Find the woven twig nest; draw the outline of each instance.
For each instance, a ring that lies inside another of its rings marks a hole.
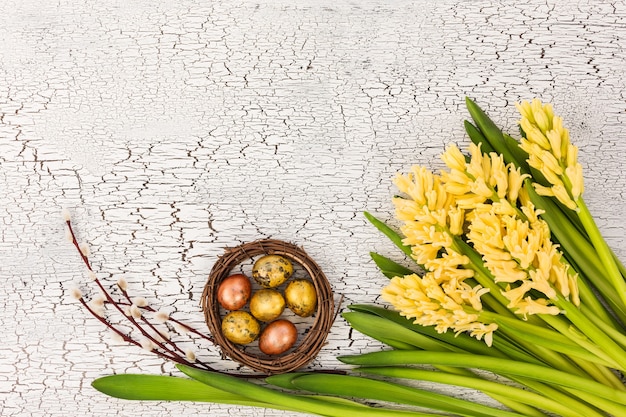
[[[237,247],[227,249],[214,265],[211,271],[202,295],[202,307],[208,327],[216,342],[228,357],[252,369],[268,375],[289,372],[305,366],[315,358],[324,344],[335,317],[333,295],[330,285],[322,270],[304,250],[292,244],[278,240],[266,239],[247,243]],[[251,263],[257,258],[264,255],[280,255],[286,257],[297,267],[301,267],[303,274],[307,274],[315,286],[317,297],[317,310],[307,322],[297,324],[299,335],[295,346],[281,355],[269,356],[262,353],[253,347],[236,345],[224,337],[221,330],[223,311],[218,303],[216,293],[220,283],[243,264]]]

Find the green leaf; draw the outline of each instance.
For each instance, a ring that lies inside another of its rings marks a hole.
[[[378,316],[402,326],[409,330],[430,338],[438,340],[444,344],[443,346],[451,346],[450,351],[458,350],[460,349],[467,352],[478,353],[486,353],[490,348],[483,343],[464,333],[455,334],[454,332],[450,331],[443,333],[438,333],[433,326],[423,326],[412,322],[395,311],[377,306],[364,304],[354,304],[347,307],[351,310]]]
[[[404,415],[418,417],[433,416],[429,414],[370,407],[366,408],[362,405],[346,401],[329,401],[325,396],[296,395],[279,391],[238,378],[214,372],[205,371],[183,365],[177,365],[177,368],[190,377],[204,384],[234,393],[242,393],[251,399],[259,401],[267,401],[272,404],[279,404],[283,407],[289,407],[289,409],[321,415],[341,417],[361,417],[365,414],[369,416],[392,417]]]
[[[252,400],[246,397],[212,387],[191,379],[159,375],[121,374],[102,377],[93,381],[92,386],[97,390],[112,397],[131,400],[166,401],[183,401],[206,402],[246,406],[267,407],[288,410],[292,409],[285,407],[278,407],[259,401]]]
[[[461,399],[399,384],[366,378],[346,375],[318,374],[305,374],[293,379],[292,384],[301,389],[316,393],[351,397],[420,406],[435,410],[445,411],[470,416],[502,416],[521,417],[520,414],[510,412]]]
[[[476,126],[481,132],[493,149],[504,157],[505,161],[511,162],[515,159],[504,141],[503,133],[497,126],[477,104],[468,97],[466,97],[466,106]]]
[[[412,331],[399,324],[381,317],[365,313],[357,312],[345,312],[342,315],[349,323],[351,327],[358,331],[375,339],[380,340],[397,341],[408,345],[412,345],[412,349],[416,348],[440,351],[458,351],[459,349],[454,346],[448,344]]]
[[[408,256],[412,255],[411,247],[403,244],[401,236],[385,223],[367,212],[364,212],[365,218],[369,221],[380,231],[384,234],[399,248]]]
[[[393,278],[398,276],[402,276],[414,274],[415,272],[410,269],[405,267],[386,257],[382,255],[378,254],[374,252],[370,252],[370,256],[384,275],[388,278]]]
[[[493,148],[489,142],[478,128],[469,121],[465,120],[464,123],[465,129],[472,142],[477,145],[480,145],[482,152],[487,154],[493,152],[495,152]]]
[[[505,145],[510,152],[512,159],[513,160],[505,161],[507,163],[513,163],[515,166],[520,168],[522,173],[530,173],[530,168],[527,162],[528,155],[520,146],[519,142],[514,138],[507,134],[503,134],[503,140]],[[539,174],[544,181],[543,175]]]

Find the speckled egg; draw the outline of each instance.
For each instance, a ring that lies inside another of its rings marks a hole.
[[[260,324],[250,313],[243,311],[232,311],[223,318],[221,328],[223,335],[229,340],[234,343],[244,345],[253,342],[258,336],[260,332]]]
[[[317,304],[317,296],[314,284],[310,281],[302,279],[297,279],[290,282],[285,290],[285,297],[288,308],[295,314],[302,317],[309,317],[315,312]]]
[[[273,288],[277,287],[289,279],[293,273],[293,264],[286,258],[279,255],[265,255],[257,260],[254,264],[252,272],[252,275],[256,282],[260,285],[266,288]]]

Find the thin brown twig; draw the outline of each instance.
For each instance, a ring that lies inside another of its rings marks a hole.
[[[109,304],[138,330],[152,345],[150,351],[161,358],[198,369],[244,378],[265,378],[265,374],[256,374],[246,375],[230,373],[217,370],[195,357],[193,361],[187,360],[185,352],[173,341],[168,339],[148,320],[142,314],[140,318],[143,324],[156,333],[172,347],[170,348],[153,336],[133,317],[132,313],[127,313],[122,307],[134,307],[153,313],[159,312],[149,305],[139,306],[135,304],[126,289],[119,287],[126,301],[115,300],[96,275],[89,261],[88,254],[84,253],[76,237],[70,220],[65,220],[68,228],[72,243],[77,250],[95,283],[105,298],[104,303]],[[92,308],[81,294],[79,300],[89,313],[126,342],[138,347],[144,348],[141,342],[133,338],[116,327]],[[203,333],[183,322],[168,315],[167,320],[202,338],[216,345],[215,339],[211,336]]]

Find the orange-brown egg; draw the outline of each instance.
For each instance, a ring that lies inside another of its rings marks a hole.
[[[296,325],[285,319],[281,319],[272,322],[264,329],[259,338],[259,349],[264,353],[268,355],[278,355],[283,353],[290,349],[295,344],[298,335]]]
[[[244,274],[235,274],[228,277],[221,282],[216,293],[218,303],[224,308],[228,310],[237,310],[245,306],[249,300],[251,295],[251,282]]]

